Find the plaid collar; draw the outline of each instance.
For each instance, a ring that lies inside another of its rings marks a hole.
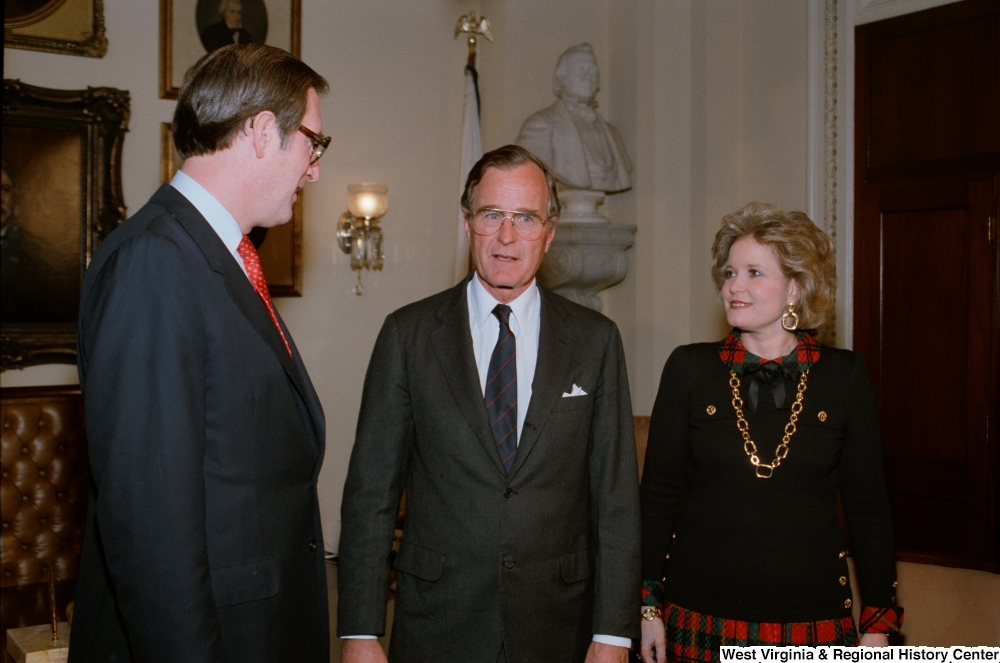
[[[796,370],[800,373],[811,368],[820,358],[820,353],[818,344],[807,331],[799,331],[795,333],[798,340],[796,347],[788,354],[783,357],[772,360],[767,360],[757,356],[747,350],[741,341],[740,330],[735,329],[720,343],[720,357],[727,366],[738,375],[743,374],[745,365],[761,365],[771,362],[777,363]]]

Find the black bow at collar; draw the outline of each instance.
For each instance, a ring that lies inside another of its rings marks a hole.
[[[744,364],[743,369],[743,376],[752,378],[747,391],[747,403],[750,411],[756,411],[759,399],[759,390],[762,385],[769,385],[777,409],[787,409],[790,405],[791,396],[795,393],[795,384],[798,374],[783,363],[769,361],[761,364]]]

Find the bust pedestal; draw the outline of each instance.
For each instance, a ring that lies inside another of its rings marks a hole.
[[[598,207],[604,203],[605,197],[604,192],[596,191],[564,188],[559,188],[558,195],[563,209],[560,217],[563,222],[584,223],[609,223],[609,219],[598,211]]]
[[[610,223],[604,216],[602,222],[568,219],[564,216],[558,225],[555,237],[538,273],[540,284],[569,299],[597,311],[601,311],[601,302],[597,295],[603,290],[622,281],[626,275],[628,263],[625,251],[633,245],[636,226]]]

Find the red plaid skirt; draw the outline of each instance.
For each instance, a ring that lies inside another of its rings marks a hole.
[[[715,617],[690,610],[665,602],[663,616],[666,631],[667,661],[687,663],[719,662],[720,646],[817,645],[857,646],[859,641],[852,617],[811,622],[785,623],[758,623]]]

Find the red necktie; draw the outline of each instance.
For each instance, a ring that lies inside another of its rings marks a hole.
[[[259,257],[250,239],[244,234],[238,247],[237,252],[243,260],[246,273],[255,290],[260,297],[267,309],[269,314],[283,341],[290,357],[293,357],[291,349],[274,311],[265,279],[261,267]]]

